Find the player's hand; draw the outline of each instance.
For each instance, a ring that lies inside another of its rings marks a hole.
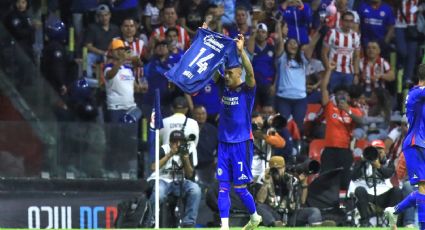
[[[238,53],[241,53],[243,51],[244,47],[244,43],[245,39],[243,35],[242,34],[238,34],[238,38],[235,39],[237,45]]]
[[[208,22],[203,22],[202,29],[208,29]]]

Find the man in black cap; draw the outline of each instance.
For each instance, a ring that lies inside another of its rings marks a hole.
[[[89,25],[85,39],[84,43],[88,50],[87,59],[87,66],[86,73],[88,77],[93,77],[94,72],[92,66],[96,63],[100,63],[105,61],[108,53],[108,48],[113,38],[120,36],[120,30],[117,25],[111,24],[111,13],[109,7],[106,5],[102,4],[97,7],[96,12],[96,21],[97,23]]]
[[[173,130],[169,136],[169,143],[161,146],[159,154],[159,179],[159,197],[160,203],[164,202],[170,194],[179,197],[183,201],[185,206],[184,211],[180,216],[182,217],[180,227],[195,227],[201,196],[201,190],[197,183],[192,181],[194,173],[194,169],[195,165],[193,159],[193,153],[190,153],[186,145],[186,139],[184,133],[180,130]],[[154,190],[150,197],[151,206],[154,207],[155,203],[155,192]],[[153,181],[155,177],[155,172],[146,180]],[[151,167],[153,171],[156,163],[152,163]],[[152,214],[151,218],[152,222],[154,217]]]
[[[168,144],[170,135],[172,131],[176,130],[180,130],[184,133],[186,138],[192,137],[188,143],[189,151],[193,156],[194,163],[196,166],[198,162],[197,155],[197,150],[196,148],[198,143],[199,137],[199,127],[198,123],[194,119],[190,118],[186,115],[189,109],[187,101],[185,97],[179,96],[181,97],[177,97],[173,100],[172,107],[173,115],[170,116],[163,119],[163,123],[164,127],[160,131],[160,137],[163,144]]]

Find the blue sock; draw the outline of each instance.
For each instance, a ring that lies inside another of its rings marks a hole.
[[[419,230],[425,230],[425,222],[420,222],[418,223],[419,225]]]
[[[416,201],[417,210],[418,214],[418,222],[422,222],[420,223],[425,224],[425,194],[420,194],[422,193],[417,192]],[[424,227],[425,229],[425,226],[423,226]],[[421,228],[422,230],[422,227]]]
[[[399,214],[404,211],[408,208],[410,207],[414,207],[415,206],[418,192],[417,191],[413,191],[415,192],[410,193],[407,197],[394,207],[395,209],[395,214]]]
[[[230,208],[231,204],[230,197],[230,192],[231,186],[229,182],[219,182],[218,204],[218,205],[220,216],[220,218],[229,218],[230,214]]]
[[[249,214],[253,215],[256,211],[255,203],[253,198],[249,191],[248,191],[246,187],[242,187],[244,188],[234,188],[235,193],[239,196],[242,201],[247,209],[248,209]]]

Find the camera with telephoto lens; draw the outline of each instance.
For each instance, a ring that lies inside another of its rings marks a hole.
[[[378,159],[379,153],[377,149],[378,148],[376,148],[372,146],[370,146],[366,147],[363,151],[363,158],[368,161],[372,162]]]
[[[181,156],[189,155],[189,143],[190,141],[194,141],[196,139],[196,135],[194,134],[190,134],[188,137],[183,139],[181,144],[179,145],[178,150],[178,154]]]
[[[289,166],[288,164],[287,169],[287,171],[292,173],[303,174],[309,175],[318,173],[320,169],[320,164],[318,161],[310,159],[308,159],[303,162],[298,164],[297,164]]]

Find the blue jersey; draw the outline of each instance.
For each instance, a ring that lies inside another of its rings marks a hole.
[[[410,146],[415,146],[415,145],[420,147],[425,148],[425,86],[416,86],[410,90],[406,98],[406,114],[408,122],[408,132],[404,140],[403,145],[403,150]]]
[[[395,24],[395,18],[392,11],[391,7],[387,4],[383,3],[377,8],[375,8],[366,3],[363,2],[360,6],[357,11],[359,15],[361,22],[360,26],[361,28],[361,37],[363,46],[366,46],[369,41],[372,40],[383,41],[387,32],[387,27]]]
[[[208,115],[216,115],[219,113],[220,107],[219,93],[219,89],[216,83],[212,80],[210,80],[210,81],[205,87],[200,90],[198,94],[192,96],[193,104],[196,105],[201,105],[205,107]]]
[[[254,75],[256,80],[257,85],[272,85],[275,77],[276,72],[275,68],[274,53],[275,48],[274,46],[270,44],[266,44],[266,45],[263,49],[261,48],[257,45],[255,45],[254,55],[253,56],[252,63],[254,71]]]
[[[294,6],[289,6],[285,9],[279,7],[280,12],[283,16],[284,21],[288,24],[288,33],[287,37],[290,39],[296,39],[301,45],[308,44],[309,42],[308,30],[312,21],[312,12],[309,4],[305,3],[302,9],[298,7]]]
[[[143,97],[143,101],[146,105],[152,103],[155,97],[155,89],[159,87],[161,101],[162,103],[168,100],[171,93],[168,87],[168,80],[164,77],[165,72],[169,70],[174,64],[172,59],[170,58],[163,63],[158,57],[154,56],[149,63],[145,65],[144,72],[147,81],[149,86],[148,91]]]
[[[254,103],[255,95],[255,87],[251,88],[246,85],[246,83],[243,83],[233,90],[226,87],[224,88],[223,95],[221,100],[221,104],[218,129],[219,131],[219,136],[218,138],[220,142],[235,143],[242,142],[247,140],[252,139],[251,120],[251,116]]]
[[[191,46],[183,56],[178,64],[165,74],[167,78],[181,88],[185,93],[195,93],[205,86],[213,76],[215,71],[225,63],[228,68],[233,68],[241,65],[238,58],[236,43],[230,38],[215,32],[204,29],[198,29],[198,31]]]

